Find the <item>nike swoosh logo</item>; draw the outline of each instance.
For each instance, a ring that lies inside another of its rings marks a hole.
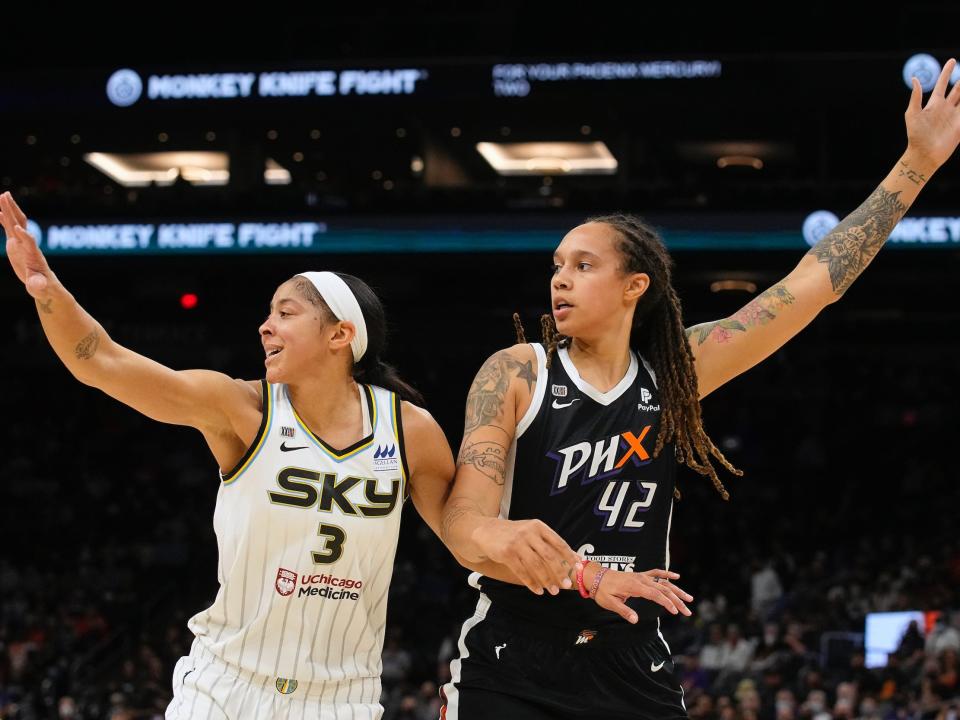
[[[284,440],[281,444],[280,448],[282,452],[292,451],[301,449],[305,449],[309,446],[287,447]]]
[[[657,672],[662,669],[665,663],[665,661],[663,661],[658,664],[651,663],[651,671],[653,672]]]
[[[561,404],[555,399],[553,400],[552,407],[556,409],[559,409],[571,406],[574,403],[580,400],[580,398],[575,398],[569,402]]]

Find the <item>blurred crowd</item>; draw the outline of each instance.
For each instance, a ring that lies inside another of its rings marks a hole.
[[[831,343],[828,336],[813,337],[782,353],[704,401],[707,430],[746,476],[727,480],[733,499],[726,504],[704,479],[682,471],[671,544],[672,565],[682,576],[679,584],[695,596],[692,619],[666,618],[663,625],[691,718],[698,720],[957,719],[960,640],[960,534],[955,526],[960,497],[952,460],[958,404],[952,378],[957,352],[945,344],[920,353],[887,344]],[[192,430],[156,424],[68,377],[38,341],[26,351],[42,361],[18,367],[3,396],[7,447],[0,461],[0,720],[143,720],[161,717],[171,694],[171,669],[192,641],[185,620],[210,602],[216,590],[216,546],[211,525],[218,475],[200,435]],[[388,720],[438,718],[438,687],[448,679],[463,621],[472,611],[476,593],[441,544],[407,506],[391,589],[383,661],[383,702]],[[940,612],[932,628],[912,626],[882,667],[866,667],[863,632],[867,612],[917,610]],[[417,379],[441,420],[461,413],[461,393],[447,393],[434,375]],[[457,360],[472,369],[481,354]],[[459,427],[447,427],[454,444]]]

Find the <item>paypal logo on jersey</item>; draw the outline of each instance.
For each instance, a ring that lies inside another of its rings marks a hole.
[[[651,428],[648,424],[636,435],[630,431],[593,443],[584,441],[546,454],[558,463],[550,495],[555,495],[564,491],[571,479],[582,476],[581,483],[585,484],[620,474],[628,461],[639,467],[652,462],[652,458],[643,443]],[[623,451],[622,455],[618,458],[619,451]]]

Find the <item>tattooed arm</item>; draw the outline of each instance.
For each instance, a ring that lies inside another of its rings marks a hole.
[[[34,300],[44,332],[54,351],[74,377],[83,383],[94,387],[150,417],[163,422],[196,427],[205,433],[212,448],[226,448],[218,454],[229,457],[231,450],[221,436],[237,435],[240,452],[231,452],[238,457],[243,451],[243,441],[255,435],[259,421],[260,397],[255,387],[217,372],[202,370],[175,371],[128,349],[113,341],[102,326],[82,308],[54,274],[32,236],[26,232],[27,218],[8,192],[0,196],[0,222],[5,230],[7,256],[16,274]]]
[[[934,172],[947,160],[960,142],[960,82],[947,94],[947,83],[956,61],[950,60],[945,66],[925,108],[919,83],[915,78],[909,105],[905,115],[908,139],[907,149],[887,176],[871,195],[805,255],[792,272],[730,317],[688,328],[687,334],[694,357],[701,398],[769,356],[805,327],[823,308],[839,299],[873,259]]]
[[[444,507],[440,530],[441,538],[462,564],[473,568],[485,562],[504,566],[532,591],[541,595],[545,587],[553,594],[571,585],[569,575],[578,557],[556,533],[539,520],[510,521],[499,517],[506,479],[508,453],[514,439],[520,413],[527,408],[537,379],[536,358],[531,345],[517,345],[492,355],[480,369],[468,393],[464,435],[457,461],[454,485]]]

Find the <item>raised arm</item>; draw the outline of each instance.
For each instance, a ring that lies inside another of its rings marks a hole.
[[[521,403],[519,398],[529,398],[536,380],[537,362],[533,349],[528,345],[517,345],[492,355],[480,369],[468,393],[464,435],[457,461],[455,483],[444,508],[440,531],[442,539],[462,564],[472,568],[487,562],[503,565],[534,593],[541,594],[545,588],[554,594],[572,585],[569,575],[578,559],[576,555],[555,531],[539,520],[511,521],[500,517],[500,507],[505,484],[508,453],[516,433],[519,410],[530,402]]]
[[[101,325],[82,308],[54,274],[32,236],[26,232],[27,218],[8,192],[0,196],[0,221],[6,234],[6,254],[17,276],[34,299],[43,330],[54,351],[74,377],[84,384],[95,387],[149,417],[162,422],[195,427],[207,433],[219,434],[233,432],[232,422],[244,414],[241,410],[260,405],[256,390],[242,380],[235,380],[221,373],[204,370],[175,371],[128,349],[113,341]]]
[[[951,156],[960,141],[960,82],[947,93],[948,80],[956,62],[952,59],[947,62],[925,107],[919,82],[914,77],[912,94],[905,115],[908,142],[906,150],[880,185],[865,201],[810,250],[787,276],[729,317],[689,328],[687,334],[694,357],[701,398],[769,356],[810,323],[823,308],[839,299],[872,260],[935,171]]]

